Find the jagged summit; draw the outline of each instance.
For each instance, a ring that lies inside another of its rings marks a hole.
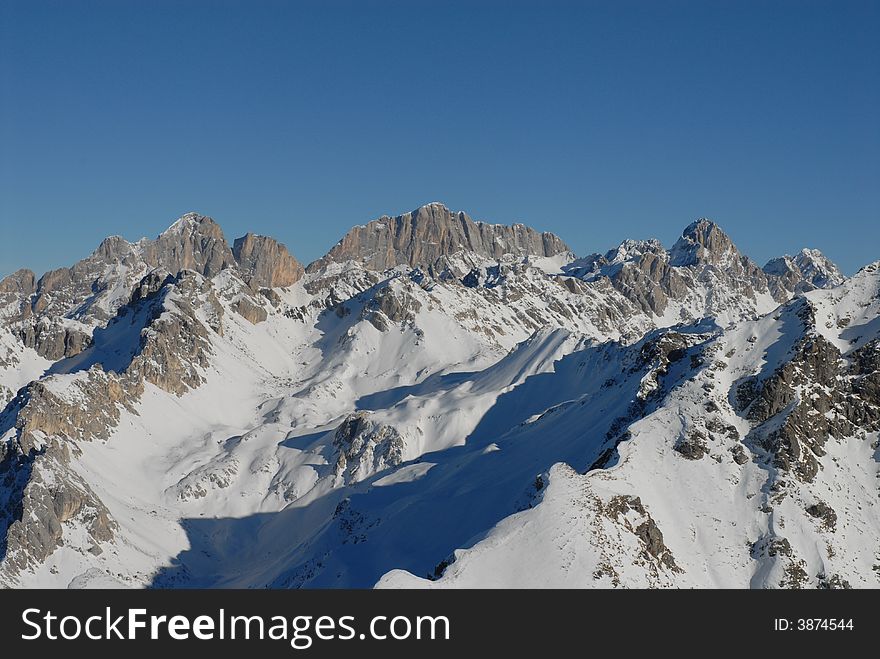
[[[804,248],[794,256],[786,255],[770,260],[763,268],[766,273],[773,275],[788,283],[791,289],[799,292],[803,292],[817,288],[828,288],[836,286],[844,282],[845,278],[836,265],[819,250]]]
[[[845,280],[835,266],[816,250],[805,250],[795,257],[776,259],[763,269],[739,251],[731,239],[718,224],[706,218],[701,218],[687,226],[669,251],[657,240],[627,240],[603,255],[594,254],[562,267],[566,274],[588,281],[608,280],[615,289],[645,311],[664,318],[664,323],[674,319],[683,322],[709,316],[727,324],[766,313],[795,295],[811,289],[833,287]]]
[[[193,271],[209,279],[230,268],[254,289],[290,286],[302,276],[303,268],[283,245],[273,239],[249,234],[236,241],[235,255],[227,242],[221,227],[210,217],[192,212],[180,217],[154,239],[144,238],[133,243],[118,235],[105,238],[92,254],[70,267],[52,270],[37,278],[29,271],[18,271],[0,281],[0,323],[17,325],[15,332],[21,336],[24,344],[50,360],[72,355],[88,345],[91,329],[105,325],[127,301],[144,276],[153,270],[175,275],[182,271]]]
[[[182,215],[160,234],[160,237],[166,235],[185,233],[194,231],[211,235],[222,234],[222,231],[217,223],[211,217],[203,215],[197,212],[191,211]]]
[[[422,205],[416,210],[429,208],[431,207],[448,212],[452,212],[446,204],[442,202],[438,201],[433,201]],[[383,217],[388,217],[387,215]]]
[[[696,239],[707,236],[715,231],[723,231],[719,225],[711,219],[706,217],[701,217],[690,223],[682,232],[683,237],[688,236],[693,237]]]
[[[485,258],[499,258],[506,254],[547,257],[569,252],[568,246],[553,233],[540,233],[522,224],[496,225],[475,221],[462,211],[454,212],[442,203],[433,202],[396,217],[383,216],[367,224],[353,228],[322,258],[309,265],[306,271],[313,272],[332,262],[361,261],[368,269],[383,270],[402,264],[431,267],[445,257],[461,252],[469,252]]]
[[[670,261],[672,265],[683,266],[707,263],[717,265],[728,263],[741,256],[729,236],[714,222],[706,218],[701,218],[686,227],[678,241],[674,244],[670,251]]]
[[[212,218],[194,213],[187,213],[180,218],[154,240],[141,243],[144,262],[153,267],[163,267],[172,272],[188,269],[198,272],[207,277],[211,277],[235,263],[231,250],[220,227]]]
[[[16,271],[5,277],[0,280],[0,294],[6,293],[25,294],[32,294],[36,288],[36,276],[34,272],[28,269],[24,268]]]
[[[660,241],[656,239],[639,240],[631,239],[626,239],[615,248],[605,253],[604,258],[608,264],[615,264],[639,258],[646,254],[652,253],[655,254],[665,252],[665,249]]]

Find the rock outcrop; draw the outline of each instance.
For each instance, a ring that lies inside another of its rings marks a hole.
[[[242,297],[233,304],[233,309],[240,315],[251,323],[255,325],[265,321],[268,315],[264,308],[255,304],[246,297]]]
[[[234,241],[233,254],[242,273],[244,281],[256,289],[260,287],[274,288],[291,286],[302,278],[305,269],[288,251],[284,245],[271,238],[250,233]]]
[[[747,272],[752,271],[751,262],[743,258],[729,237],[717,224],[706,218],[701,218],[686,227],[678,241],[674,244],[670,251],[670,264],[674,266],[690,266],[708,264],[727,267],[738,263],[742,265]]]
[[[506,254],[541,256],[551,256],[571,252],[564,242],[552,233],[540,233],[522,224],[507,226],[476,222],[463,212],[453,212],[441,203],[431,203],[408,213],[393,218],[384,216],[363,226],[353,228],[321,259],[310,264],[307,270],[313,273],[331,262],[359,261],[369,269],[382,271],[402,264],[433,267],[444,257],[460,252],[468,252],[490,259],[497,259]]]
[[[825,445],[830,438],[844,438],[854,435],[857,431],[880,432],[880,372],[876,369],[877,340],[853,351],[843,360],[839,349],[815,330],[814,310],[807,299],[801,299],[791,303],[803,325],[803,337],[794,345],[792,358],[763,378],[755,377],[746,379],[737,386],[735,398],[744,416],[756,424],[748,439],[769,454],[774,467],[807,483],[812,482],[820,468],[820,459],[826,454]]]
[[[834,263],[822,254],[819,250],[811,249],[804,249],[795,256],[786,255],[771,260],[762,268],[768,276],[769,283],[775,297],[789,293],[801,293],[820,288],[832,288],[843,283],[845,278]]]
[[[176,273],[182,270],[191,270],[209,278],[217,274],[222,270],[235,264],[235,260],[221,228],[212,218],[193,213],[186,213],[154,241],[142,241],[138,244],[142,250],[144,261],[152,267],[161,267],[172,273]]]
[[[687,226],[678,240],[668,252],[658,240],[627,241],[603,255],[595,254],[565,266],[564,271],[569,275],[590,281],[607,278],[617,290],[648,314],[682,322],[693,321],[706,316],[718,317],[729,322],[755,317],[790,299],[794,294],[820,287],[832,287],[842,281],[836,267],[823,257],[815,257],[816,268],[808,265],[817,253],[805,250],[800,261],[790,261],[791,269],[769,264],[763,270],[749,258],[741,254],[727,234],[714,222],[704,218]]]
[[[383,469],[400,465],[403,461],[404,441],[399,432],[391,426],[376,422],[368,412],[359,412],[348,415],[337,429],[333,441],[336,452],[335,476],[343,482],[358,482]]]
[[[91,336],[81,330],[71,326],[66,326],[60,319],[42,316],[37,318],[33,317],[23,322],[16,332],[24,345],[35,350],[38,354],[52,361],[80,354],[91,342]]]
[[[408,292],[406,286],[398,288],[390,286],[385,286],[379,290],[371,300],[365,306],[362,316],[381,332],[389,330],[389,324],[413,323],[415,319],[415,314],[421,309],[421,303]]]
[[[137,415],[136,406],[147,382],[178,396],[200,385],[212,351],[210,333],[221,333],[223,310],[209,280],[192,271],[183,271],[174,276],[157,271],[146,276],[135,288],[130,302],[119,309],[117,315],[76,360],[58,362],[56,373],[30,383],[17,394],[0,416],[0,435],[11,432],[0,446],[0,536],[4,540],[0,556],[6,576],[43,561],[63,544],[65,527],[79,523],[91,539],[90,553],[101,553],[101,544],[113,539],[116,525],[105,506],[84,480],[70,466],[71,456],[80,453],[79,443],[108,439],[118,424],[123,410]],[[120,337],[128,338],[130,355],[119,351]],[[112,356],[108,364],[101,363]]]
[[[36,289],[36,276],[30,269],[21,269],[0,280],[0,296],[8,294],[12,294],[18,296],[24,296],[31,295]]]

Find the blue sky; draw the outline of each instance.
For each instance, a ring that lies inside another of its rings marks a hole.
[[[300,2],[199,0],[0,2],[0,275],[25,265],[41,272],[87,255],[105,235],[154,236],[186,210],[213,215],[230,239],[249,230],[276,236],[306,263],[327,251],[350,226],[437,200],[491,222],[521,221],[559,234],[581,254],[607,249],[626,237],[673,239],[694,218],[707,215],[721,224],[743,250],[758,261],[805,246],[819,247],[849,272],[880,257],[880,3],[872,1],[586,2],[390,2]]]

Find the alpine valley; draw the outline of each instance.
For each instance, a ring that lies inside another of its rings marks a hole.
[[[249,234],[230,243],[212,218],[187,213],[154,240],[110,237],[75,265],[38,276],[24,269],[0,280],[0,587],[307,587],[406,588],[487,587],[863,588],[880,586],[880,261],[847,278],[816,249],[777,258],[761,267],[741,253],[717,224],[700,218],[668,249],[657,240],[629,240],[605,253],[578,258],[559,237],[520,225],[488,225],[436,202],[397,217],[384,217],[352,229],[321,259],[305,267],[273,238]]]

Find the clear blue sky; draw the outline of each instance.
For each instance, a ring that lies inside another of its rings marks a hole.
[[[0,2],[0,275],[26,265],[37,271],[71,263],[90,252],[105,235],[154,236],[185,211],[197,210],[218,220],[230,239],[249,230],[278,237],[306,263],[327,251],[350,226],[437,200],[491,222],[521,221],[559,234],[581,254],[608,249],[625,237],[658,237],[669,245],[690,220],[711,216],[757,261],[807,246],[821,248],[849,273],[880,255],[880,1],[742,1],[452,2],[145,0]]]

